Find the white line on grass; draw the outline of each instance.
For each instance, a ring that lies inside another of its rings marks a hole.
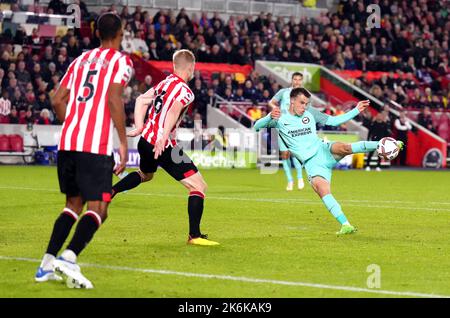
[[[421,293],[405,291],[404,292],[385,290],[362,288],[347,286],[320,284],[277,280],[253,278],[237,276],[223,275],[207,274],[183,272],[167,270],[147,269],[122,266],[103,265],[99,264],[80,263],[81,266],[120,271],[125,271],[147,273],[166,275],[190,277],[208,279],[214,279],[230,281],[235,281],[248,283],[267,284],[290,286],[308,287],[311,288],[336,290],[352,292],[357,292],[378,294],[398,296],[433,298],[450,298],[450,295],[444,295]],[[30,262],[37,263],[41,260],[30,258],[18,257],[0,256],[0,260]]]
[[[416,205],[424,202],[423,201],[381,201],[376,200],[372,201],[368,200],[339,200],[347,206],[369,208],[389,209],[412,210],[437,211],[450,212],[450,208],[419,207],[415,206],[404,206],[404,204],[411,204]],[[315,205],[323,205],[323,203],[319,200],[312,201],[307,199],[295,198],[297,199],[285,198],[253,198],[233,197],[217,196],[211,195],[206,198],[211,199],[237,201],[259,202],[278,203],[303,203]],[[149,193],[131,192],[126,195],[145,196],[168,197],[184,198],[187,196],[179,194]],[[55,192],[60,192],[56,189],[21,187],[0,186],[0,189],[13,190],[27,190],[32,191]],[[398,203],[402,204],[401,206],[387,205],[373,205],[361,204],[364,203]],[[444,205],[450,205],[450,202],[432,202],[425,202],[425,204]],[[354,204],[356,203],[362,203],[360,204]]]

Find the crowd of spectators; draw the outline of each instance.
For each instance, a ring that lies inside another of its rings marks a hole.
[[[153,15],[138,5],[132,13],[128,7],[117,7],[113,5],[104,11],[115,11],[121,16],[126,30],[122,45],[124,52],[139,53],[144,60],[170,60],[174,51],[183,48],[193,50],[199,62],[229,63],[252,66],[257,59],[265,60],[316,63],[324,65],[332,69],[363,70],[363,75],[354,82],[383,101],[391,100],[403,105],[418,108],[428,107],[439,109],[448,108],[449,88],[446,79],[449,75],[448,63],[449,55],[448,43],[450,26],[449,9],[444,0],[380,0],[371,0],[370,3],[379,4],[381,9],[381,28],[366,29],[365,25],[368,15],[365,1],[341,0],[336,14],[324,13],[315,19],[273,17],[271,13],[261,13],[258,17],[237,15],[224,20],[218,13],[208,14],[204,12],[188,14],[184,8],[177,13],[169,9],[162,9]],[[50,116],[40,122],[55,123],[49,99],[68,64],[82,52],[98,45],[96,37],[81,37],[78,31],[70,31],[63,37],[58,36],[49,43],[40,38],[36,31],[28,37],[20,26],[14,37],[6,32],[1,35],[0,60],[0,82],[3,100],[9,100],[20,122],[39,121],[42,109],[50,110]],[[196,114],[206,119],[206,105],[215,99],[214,93],[227,100],[238,101],[246,100],[261,103],[267,102],[279,88],[274,81],[252,72],[245,81],[239,82],[231,75],[221,73],[207,81],[198,72],[190,84],[196,95],[194,110],[185,121],[185,125],[191,125]],[[129,125],[133,120],[133,104],[137,95],[152,85],[150,77],[145,83],[132,82],[126,93],[125,99]],[[53,0],[44,10],[48,13],[65,13],[65,8],[60,0]],[[367,71],[389,71],[388,75],[375,82],[369,83],[366,79]],[[92,25],[97,15],[89,12],[83,1],[77,1],[82,7],[82,18]],[[14,51],[14,47],[20,47],[20,52]]]

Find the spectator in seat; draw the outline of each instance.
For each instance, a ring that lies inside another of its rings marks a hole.
[[[34,124],[35,122],[35,118],[31,106],[26,112],[24,117],[19,116],[19,124],[27,124],[29,123]]]
[[[74,59],[78,57],[81,53],[80,46],[79,48],[78,42],[75,36],[71,36],[68,41],[67,48],[67,55],[70,59]]]
[[[51,109],[51,105],[46,93],[44,92],[40,92],[38,96],[38,98],[34,104],[34,106],[33,108],[37,111],[43,110],[46,109]]]
[[[386,116],[380,111],[375,117],[371,124],[369,131],[368,140],[377,141],[384,137],[387,137],[391,135],[390,127],[386,120]],[[368,154],[366,170],[370,171],[370,160],[375,152],[375,151]],[[381,159],[376,155],[377,160],[377,164],[376,171],[381,171]]]
[[[228,87],[225,90],[225,92],[223,98],[228,101],[232,101],[234,100],[234,96],[232,92],[232,89]]]
[[[16,79],[17,79],[19,83],[26,83],[30,81],[31,79],[30,73],[26,70],[26,65],[24,61],[20,61],[17,66],[17,69],[15,73],[16,75]]]
[[[81,52],[85,52],[91,50],[93,47],[91,43],[91,39],[89,37],[85,37],[82,39],[82,43],[80,44],[80,48]]]
[[[262,103],[267,103],[271,100],[271,96],[269,90],[265,89],[262,96],[258,101]]]
[[[371,125],[373,120],[372,115],[372,114],[368,108],[366,108],[362,114],[361,112],[362,120],[362,125],[368,129],[370,130]]]
[[[0,99],[0,115],[7,116],[10,114],[11,110],[11,102],[9,98],[9,93],[7,90],[3,90],[2,92],[2,96]]]
[[[247,99],[252,100],[254,97],[256,93],[256,89],[255,89],[251,80],[246,80],[245,85],[244,91],[243,94],[244,98]]]
[[[144,53],[149,52],[149,49],[145,41],[144,40],[144,36],[143,31],[139,30],[136,34],[136,36],[132,39],[134,46],[135,50],[141,53]]]
[[[244,95],[243,97],[244,91],[242,87],[238,87],[236,91],[236,95],[235,93],[234,98],[233,100],[237,102],[244,102],[245,100]]]
[[[396,119],[394,125],[397,131],[397,137],[396,139],[401,141],[404,143],[405,147],[407,147],[408,139],[408,133],[412,128],[412,126],[408,119],[407,120],[406,114],[403,110],[401,113],[400,111],[400,117]],[[406,165],[406,155],[407,151],[401,151],[399,155],[399,163],[402,167]]]
[[[50,111],[47,109],[42,109],[40,113],[40,116],[37,122],[37,124],[44,125],[51,125],[52,123],[51,119],[50,118]]]
[[[66,5],[60,0],[51,0],[48,5],[48,9],[52,9],[54,14],[66,14]]]
[[[214,107],[216,106],[216,99],[215,92],[213,88],[209,88],[208,91],[206,101],[206,105],[208,105]]]
[[[10,114],[9,115],[9,123],[12,124],[19,124],[19,118],[17,109],[14,106],[11,110]]]
[[[150,57],[148,57],[152,60],[158,60],[160,59],[157,47],[157,43],[156,41],[152,41],[151,43],[150,41],[150,46],[149,51]]]
[[[418,116],[418,124],[431,131],[436,134],[436,130],[433,123],[433,119],[431,114],[430,107],[426,106],[422,109],[422,110],[420,114]]]
[[[123,39],[121,43],[121,44],[123,51],[124,51],[130,54],[136,52],[136,49],[131,32],[125,30]]]
[[[144,82],[139,85],[139,92],[142,94],[146,92],[153,86],[152,83],[152,79],[151,75],[146,75],[148,76],[145,76]]]

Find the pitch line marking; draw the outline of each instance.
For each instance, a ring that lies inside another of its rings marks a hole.
[[[340,200],[340,202],[344,203],[348,206],[353,207],[378,208],[383,209],[417,210],[450,212],[450,208],[441,208],[419,207],[397,206],[354,204],[355,203],[390,203],[413,204],[424,203],[420,201],[381,201],[359,200]],[[319,201],[313,201],[306,199],[296,198],[298,199],[284,198],[250,198],[234,197],[216,196],[212,195],[207,197],[208,199],[221,200],[242,201],[257,202],[280,203],[305,203],[315,205],[323,205],[323,203]],[[126,195],[145,196],[172,197],[181,198],[185,198],[185,195],[157,193],[147,193],[133,192]],[[10,187],[0,186],[0,189],[13,190],[28,190],[32,191],[55,192],[59,193],[59,190],[55,189],[20,187]],[[444,205],[450,205],[450,202],[432,202],[426,202],[427,204]]]
[[[266,279],[253,278],[238,276],[207,274],[166,270],[148,269],[123,266],[104,265],[89,263],[80,263],[80,266],[121,271],[137,272],[146,273],[177,276],[190,277],[208,279],[215,279],[229,281],[235,281],[249,283],[269,284],[289,286],[306,287],[311,288],[336,290],[352,292],[357,292],[379,294],[398,296],[433,298],[450,298],[450,295],[430,294],[406,291],[404,292],[385,290],[363,288],[347,286],[320,284],[301,282]],[[38,263],[41,261],[37,259],[20,257],[0,256],[0,260],[29,262]]]

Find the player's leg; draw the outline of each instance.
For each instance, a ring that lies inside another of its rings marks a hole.
[[[338,161],[344,157],[351,154],[358,153],[369,153],[375,151],[378,145],[378,141],[361,141],[359,142],[351,143],[347,143],[337,142],[333,143],[330,150],[333,155]]]
[[[330,184],[326,179],[320,176],[316,176],[311,179],[311,184],[314,190],[319,196],[328,210],[336,219],[341,225],[341,230],[336,234],[348,234],[356,232],[356,228],[351,225],[348,221],[340,205],[331,193]]]
[[[302,165],[298,159],[294,156],[291,157],[295,168],[297,172],[298,188],[300,190],[304,188],[304,182],[302,172]]]
[[[77,259],[79,255],[92,239],[94,235],[101,225],[107,219],[107,209],[108,205],[111,200],[112,184],[112,172],[114,165],[113,157],[92,154],[88,153],[77,153],[77,180],[83,199],[87,201],[87,210],[80,219],[77,225],[73,236],[67,247],[62,253],[60,257],[54,262],[55,271],[66,276],[69,287],[82,288],[93,288],[92,283],[85,277],[81,273],[80,268],[77,264]]]
[[[294,181],[293,183],[293,178],[291,170],[290,153],[289,151],[281,151],[281,156],[283,169],[285,173],[287,180],[288,183],[286,189],[288,191],[292,191],[293,189]]]
[[[153,146],[141,137],[138,143],[138,149],[140,156],[140,169],[129,174],[118,182],[112,188],[112,199],[118,193],[126,191],[134,188],[138,186],[143,182],[147,182],[153,179],[154,172],[157,170],[157,163],[153,156],[154,156],[153,150]]]
[[[54,273],[53,267],[53,263],[57,255],[68,236],[74,224],[77,220],[83,209],[84,203],[80,195],[80,191],[76,182],[76,175],[74,155],[70,152],[60,151],[58,154],[58,176],[61,192],[66,194],[66,203],[65,207],[54,223],[51,235],[46,252],[43,257],[35,276],[35,281],[40,282],[45,282],[51,280],[61,280],[62,278]]]
[[[112,191],[112,198],[114,198],[116,194],[129,190],[130,190],[138,186],[142,183],[147,182],[152,180],[153,178],[154,173],[152,172],[143,172],[140,167],[140,169],[138,170],[130,173],[113,186]]]
[[[278,134],[278,144],[282,162],[283,169],[285,173],[287,180],[288,183],[286,189],[288,191],[292,191],[293,189],[294,181],[293,183],[293,178],[291,170],[290,153],[287,147],[284,142]]]
[[[208,240],[206,235],[201,234],[200,225],[204,208],[204,202],[207,185],[205,181],[195,165],[188,156],[184,153],[182,149],[177,146],[175,147],[166,149],[158,160],[160,166],[170,174],[175,179],[183,184],[187,188],[189,195],[188,200],[189,234],[188,243],[196,245],[218,245],[218,243]]]

